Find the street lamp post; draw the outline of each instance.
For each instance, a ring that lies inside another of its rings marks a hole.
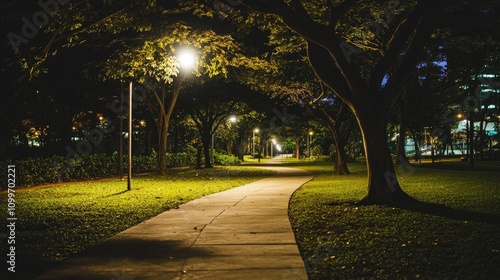
[[[134,83],[130,82],[129,89],[129,98],[128,103],[129,108],[128,136],[128,167],[127,186],[127,190],[130,191],[131,189],[132,169],[132,132],[133,134],[132,127],[132,120],[133,122],[132,115],[132,102],[133,84]]]
[[[215,130],[212,134],[211,140],[211,144],[212,158],[212,163],[216,164],[215,163],[215,151],[214,147],[215,149],[214,143],[215,145]]]
[[[238,150],[237,136],[233,138],[233,134],[232,133],[237,122],[237,116],[233,115],[229,117],[230,126],[230,130],[229,137],[227,140],[228,145],[227,147],[227,151],[229,155],[232,155],[233,147],[234,144],[236,144]],[[239,154],[238,151],[237,154]]]
[[[313,133],[311,130],[308,134],[307,139],[307,152],[309,160],[310,160],[310,145],[312,141],[312,137]]]

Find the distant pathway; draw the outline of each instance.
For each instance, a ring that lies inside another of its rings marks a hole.
[[[203,197],[166,212],[118,234],[87,251],[71,258],[54,269],[43,274],[39,279],[95,279],[118,280],[149,279],[307,279],[303,261],[298,250],[288,217],[288,205],[290,197],[296,189],[313,178],[311,174],[299,169],[271,166],[261,168],[275,170],[279,174],[237,188]],[[267,163],[279,163],[279,157]]]

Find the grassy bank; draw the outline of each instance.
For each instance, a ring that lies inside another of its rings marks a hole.
[[[165,176],[152,175],[133,178],[131,191],[126,191],[126,181],[114,180],[71,183],[45,188],[38,188],[18,190],[15,195],[16,204],[15,208],[16,226],[16,276],[20,279],[29,279],[56,263],[101,241],[121,231],[169,209],[196,198],[242,185],[272,175],[271,171],[245,167],[217,167],[219,168],[201,170],[185,169],[172,170]],[[3,234],[0,250],[3,253],[8,252],[6,239],[7,235]],[[7,195],[4,191],[0,196],[0,205],[7,209]],[[1,211],[0,220],[7,221],[7,211]],[[6,262],[4,262],[2,273],[6,271]],[[5,226],[1,233],[5,233]]]
[[[349,166],[353,174],[346,176],[330,176],[331,164],[322,162],[291,162],[315,173],[317,177],[297,191],[292,198],[290,206],[290,213],[293,226],[310,275],[311,279],[494,279],[500,278],[500,193],[500,172],[456,170],[436,169],[429,165],[406,172],[404,176],[398,176],[403,189],[413,196],[426,204],[408,209],[403,209],[384,206],[373,206],[357,207],[353,203],[363,197],[366,191],[366,172],[364,164],[356,163]]]

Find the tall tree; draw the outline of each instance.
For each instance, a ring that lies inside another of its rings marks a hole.
[[[397,179],[387,143],[386,125],[390,109],[399,96],[399,90],[406,75],[416,64],[426,39],[431,35],[434,23],[441,9],[440,1],[422,0],[403,4],[395,0],[382,5],[374,1],[290,1],[278,0],[268,1],[242,0],[243,5],[256,11],[278,16],[284,24],[301,36],[307,43],[309,61],[317,76],[335,92],[352,110],[362,131],[368,170],[368,193],[359,203],[364,204],[402,204],[416,201],[402,190]]]
[[[219,127],[225,123],[232,114],[239,115],[242,110],[245,106],[245,101],[251,96],[256,94],[246,87],[231,83],[227,83],[218,79],[215,79],[203,84],[203,87],[195,87],[187,88],[181,99],[181,106],[185,107],[195,124],[198,130],[204,154],[205,162],[204,166],[207,168],[212,168],[211,145],[216,144],[212,141],[215,139],[215,134]]]

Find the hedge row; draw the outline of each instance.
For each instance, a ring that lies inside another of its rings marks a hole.
[[[73,158],[69,162],[66,158],[59,156],[55,156],[48,158],[27,159],[14,161],[8,160],[0,163],[2,178],[7,178],[7,165],[15,165],[16,169],[16,186],[26,186],[92,179],[114,176],[119,174],[118,159],[117,155],[110,156],[103,154],[94,154]],[[157,160],[155,152],[149,156],[133,156],[133,172],[153,171],[157,169]],[[167,154],[167,163],[169,167],[192,166],[196,165],[196,155],[191,152],[185,153]],[[239,163],[236,157],[216,154],[215,160],[217,164],[226,165],[233,165]],[[127,156],[124,159],[124,171],[127,170],[128,163]],[[0,189],[5,189],[7,185],[6,182],[0,186]]]
[[[67,160],[63,157],[59,156],[53,156],[49,158],[32,158],[14,161],[9,160],[0,162],[1,173],[3,178],[7,177],[6,173],[8,165],[15,165],[16,171],[16,186],[23,186],[47,184],[52,183],[92,179],[114,176],[119,174],[118,157],[101,154],[93,154]],[[133,172],[154,171],[157,167],[157,161],[155,157],[149,156],[133,156]],[[125,157],[124,162],[124,168],[127,169],[127,160]],[[5,185],[0,187],[4,189]]]

